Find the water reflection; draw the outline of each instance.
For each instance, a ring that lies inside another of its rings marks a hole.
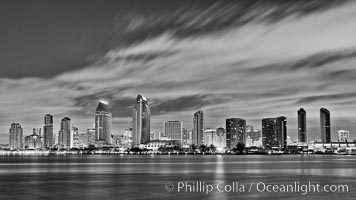
[[[1,199],[10,199],[15,197],[21,199],[40,199],[44,198],[67,199],[158,199],[164,198],[173,199],[207,199],[228,199],[233,198],[254,199],[259,198],[272,199],[305,199],[299,194],[281,193],[269,194],[253,191],[248,193],[224,192],[214,191],[209,194],[201,192],[167,192],[164,187],[166,183],[186,182],[191,183],[201,181],[207,184],[217,184],[221,182],[228,184],[235,182],[243,184],[262,182],[278,184],[286,184],[292,181],[310,181],[321,184],[350,184],[354,189],[356,180],[355,157],[321,156],[183,156],[172,155],[168,156],[98,156],[94,156],[22,157],[0,157],[0,182]],[[350,193],[342,194],[343,199],[351,199],[356,196],[353,189]],[[325,196],[321,194],[310,194],[307,199],[318,199]],[[328,198],[336,198],[338,194],[328,194]],[[21,188],[20,192],[15,188]]]
[[[214,182],[212,183],[210,183],[214,185],[214,187],[221,187],[219,186],[223,184],[218,185],[219,183],[226,182],[225,171],[224,160],[223,156],[219,156],[219,154],[216,158],[215,170],[214,177]],[[211,195],[212,199],[219,199],[223,200],[227,199],[226,193],[218,191],[215,190]]]

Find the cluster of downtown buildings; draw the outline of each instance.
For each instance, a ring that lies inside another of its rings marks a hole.
[[[113,135],[112,128],[112,115],[107,102],[100,101],[96,109],[95,116],[95,127],[89,129],[84,133],[80,133],[78,128],[73,126],[72,118],[66,117],[61,119],[59,132],[55,133],[53,130],[53,116],[47,113],[44,118],[43,134],[41,128],[34,128],[32,134],[25,137],[23,135],[23,129],[19,123],[12,123],[9,132],[9,148],[12,150],[30,150],[61,149],[86,148],[91,145],[98,147],[117,147],[125,149],[132,148],[151,149],[155,149],[172,145],[186,148],[206,146],[213,146],[225,150],[233,149],[241,142],[247,147],[252,146],[267,149],[274,149],[285,150],[290,142],[287,133],[287,118],[283,116],[262,119],[262,131],[256,129],[251,125],[247,125],[245,119],[239,118],[230,118],[226,119],[226,126],[213,129],[206,128],[204,112],[200,110],[194,113],[193,118],[193,130],[188,130],[183,127],[183,122],[176,120],[163,122],[163,132],[158,132],[154,133],[150,131],[151,111],[147,100],[143,95],[138,95],[134,104],[132,112],[132,127],[128,127],[122,135]],[[325,108],[320,108],[320,143],[331,143],[330,112]],[[302,107],[297,111],[298,119],[298,144],[307,144],[307,133],[306,112]],[[339,142],[346,142],[350,139],[350,135],[349,131],[338,130]]]

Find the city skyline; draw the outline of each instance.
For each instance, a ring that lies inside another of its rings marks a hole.
[[[162,131],[162,121],[181,120],[188,130],[193,130],[192,115],[199,110],[204,110],[205,128],[223,127],[227,118],[241,118],[261,131],[261,118],[285,115],[288,119],[288,135],[297,141],[298,129],[296,110],[301,107],[307,111],[307,140],[320,136],[319,108],[325,107],[331,111],[331,140],[337,140],[337,130],[350,130],[350,138],[355,138],[356,128],[356,94],[353,90],[356,74],[355,66],[356,60],[355,18],[356,2],[348,1],[323,1],[299,2],[279,1],[256,3],[223,1],[219,2],[207,1],[158,1],[142,2],[108,1],[104,3],[90,0],[84,4],[77,2],[53,2],[37,1],[31,4],[24,2],[21,6],[10,1],[0,2],[0,20],[4,26],[0,35],[0,89],[2,95],[0,101],[0,143],[8,143],[10,123],[21,123],[24,136],[31,135],[33,127],[43,127],[43,116],[49,112],[53,117],[53,135],[58,133],[61,118],[69,116],[82,133],[92,127],[97,102],[101,99],[107,100],[112,108],[113,134],[121,134],[127,126],[127,118],[132,116],[133,103],[137,94],[142,94],[148,97],[151,110],[151,131]]]
[[[287,118],[283,116],[273,118],[263,118],[261,129],[254,129],[253,125],[247,125],[246,120],[239,118],[227,118],[225,126],[215,127],[217,129],[222,129],[226,130],[226,141],[227,147],[232,147],[241,142],[247,145],[246,138],[253,136],[252,141],[261,139],[264,145],[267,138],[270,144],[273,139],[284,144],[275,146],[285,147],[287,143],[287,136],[290,137],[289,132],[287,135]],[[323,106],[320,110],[320,135],[310,140],[305,141],[307,133],[302,134],[306,126],[306,112],[302,107],[298,111],[298,127],[305,127],[303,128],[298,128],[298,136],[297,140],[289,142],[304,143],[312,141],[329,143],[336,142],[333,138],[344,142],[345,139],[340,140],[340,132],[347,132],[346,140],[350,142],[352,139],[348,130],[338,130],[334,138],[330,130],[330,111]],[[157,135],[161,135],[162,131],[156,132],[149,132],[150,126],[150,111],[147,98],[138,93],[133,110],[133,123],[128,122],[128,125],[137,123],[136,127],[142,126],[141,130],[134,126],[125,128],[125,133],[115,134],[123,136],[130,129],[134,132],[135,138],[139,141],[146,143],[150,140],[156,139],[150,139],[152,134]],[[111,113],[108,102],[100,100],[96,109],[94,123],[96,127],[86,129],[87,133],[89,129],[94,131],[95,142],[101,145],[111,145],[114,135],[111,129]],[[183,122],[178,120],[163,121],[163,133],[165,139],[176,140],[183,141],[184,133],[187,129],[183,126]],[[194,113],[193,124],[196,128],[192,130],[192,144],[196,145],[196,143],[203,144],[199,139],[203,141],[205,131],[215,130],[209,127],[205,127],[205,119],[203,111],[201,110]],[[44,118],[44,132],[42,136],[41,132],[41,128],[33,128],[33,135],[24,135],[22,138],[34,135],[43,138],[43,146],[48,148],[53,145],[47,146],[46,133],[47,124],[53,131],[53,116],[47,113]],[[72,143],[74,128],[77,134],[86,132],[80,132],[78,127],[74,127],[69,117],[64,117],[61,121],[59,134],[48,137],[55,137],[50,140],[54,145],[59,136],[63,140],[68,137],[63,135],[63,122],[70,121],[71,128],[66,128],[70,131],[70,136],[67,143]],[[9,131],[10,137],[10,144],[12,144],[11,139],[14,132],[11,132],[13,125],[19,125],[22,133],[21,123],[12,123]],[[167,125],[172,126],[169,130],[180,127],[177,133],[171,133],[167,135]],[[193,134],[199,127],[203,127],[199,133]],[[254,136],[256,130],[259,133],[261,138]],[[132,142],[133,146],[138,146],[138,142]],[[271,134],[267,137],[265,130]],[[104,135],[109,138],[103,140]],[[270,126],[268,121],[271,121]],[[266,128],[266,126],[273,128]],[[104,117],[110,117],[107,119]],[[281,128],[283,124],[284,128]]]

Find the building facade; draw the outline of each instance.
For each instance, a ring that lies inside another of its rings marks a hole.
[[[339,130],[337,131],[338,135],[338,141],[341,142],[349,142],[350,140],[349,141],[350,137],[350,132],[346,130]]]
[[[100,101],[97,107],[95,114],[95,139],[97,143],[108,144],[108,145],[112,144],[112,113],[111,113],[107,102],[101,101]]]
[[[182,145],[187,145],[188,143],[189,136],[188,131],[188,130],[183,128],[182,139]]]
[[[331,135],[330,118],[330,113],[328,109],[324,108],[320,108],[320,122],[321,138],[322,142],[326,143],[330,143],[331,141]]]
[[[95,129],[94,129],[90,128],[92,129],[87,129],[87,132],[86,132],[88,136],[88,145],[94,145],[95,143]]]
[[[224,128],[220,127],[219,126],[216,130],[217,138],[217,147],[224,148],[227,146],[226,143],[226,132]]]
[[[170,140],[175,140],[180,142],[180,144],[182,144],[183,126],[183,122],[181,121],[165,121],[163,125],[163,129],[165,133],[165,136]]]
[[[66,117],[61,120],[59,135],[58,144],[60,149],[61,148],[68,149],[73,148],[73,124],[70,118],[68,117]]]
[[[12,123],[10,128],[9,131],[9,146],[11,150],[15,150],[15,149],[19,150],[23,149],[23,130],[20,124],[18,123]]]
[[[230,118],[226,119],[226,147],[230,149],[231,149],[236,147],[238,143],[246,143],[246,120],[239,118]]]
[[[202,110],[200,110],[195,113],[194,112],[193,123],[193,135],[192,144],[198,147],[200,147],[203,143],[204,125],[204,114]]]
[[[267,148],[286,149],[287,145],[287,119],[284,115],[276,118],[266,118],[262,119],[262,139],[263,145],[266,149]]]
[[[223,128],[219,128],[215,129],[205,129],[203,139],[204,145],[208,147],[212,145],[217,148],[225,148],[226,146],[226,142],[225,129]]]
[[[38,129],[34,128],[33,130],[33,134],[25,137],[25,149],[38,150],[42,149],[44,146],[44,139],[41,135],[40,130],[42,129]]]
[[[254,126],[250,125],[247,125],[246,128],[246,139],[252,139],[250,140],[255,141],[259,140],[259,139],[261,136],[261,131],[259,129],[255,129]]]
[[[306,117],[306,111],[302,108],[300,108],[297,113],[298,117],[298,141],[299,143],[303,143],[307,142],[307,134]]]
[[[150,110],[147,99],[143,96],[139,94],[136,99],[136,104],[135,102],[133,110],[132,131],[132,147],[139,147],[141,143],[142,144],[147,144],[150,140],[150,114],[151,116]]]
[[[44,146],[45,148],[49,148],[53,146],[55,144],[55,140],[53,134],[53,116],[50,114],[46,114],[44,118],[43,136],[44,138]]]

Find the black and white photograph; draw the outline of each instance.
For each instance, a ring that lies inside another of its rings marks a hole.
[[[356,1],[352,0],[0,0],[0,200],[118,200],[151,199],[176,200],[191,199],[228,200],[232,199],[293,200],[356,200]]]

